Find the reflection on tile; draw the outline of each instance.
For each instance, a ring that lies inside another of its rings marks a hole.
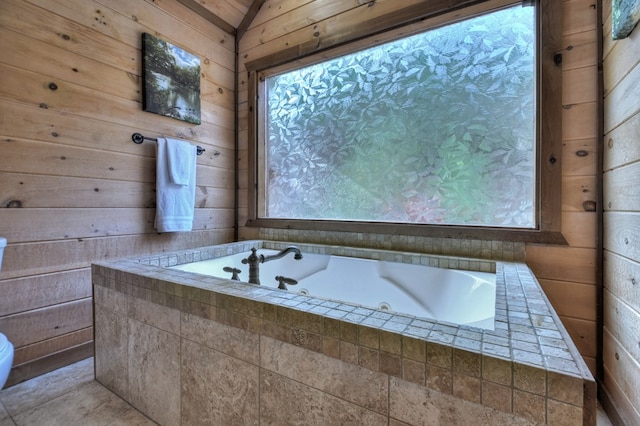
[[[44,425],[53,426],[58,425],[62,426],[73,425],[90,425],[94,426],[118,424],[127,425],[153,425],[154,423],[145,417],[124,401],[93,380],[61,396],[35,408],[29,410],[14,417],[17,426],[28,425]]]
[[[93,358],[89,358],[72,365],[62,368],[28,381],[0,391],[0,401],[10,415],[15,417],[18,414],[35,407],[43,403],[66,393],[69,389],[84,383],[90,382],[94,380],[93,362]]]

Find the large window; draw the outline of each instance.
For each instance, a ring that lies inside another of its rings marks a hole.
[[[360,223],[384,223],[422,225],[452,225],[468,227],[540,230],[539,169],[539,86],[536,8],[518,5],[491,11],[383,44],[301,67],[285,67],[261,72],[257,166],[256,218],[292,221],[303,220]]]

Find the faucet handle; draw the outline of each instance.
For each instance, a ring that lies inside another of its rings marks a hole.
[[[285,284],[294,285],[298,284],[298,281],[294,279],[282,276],[276,276],[275,279],[279,282],[278,289],[287,290],[287,288]]]
[[[255,248],[251,248],[251,253],[248,257],[241,260],[241,263],[244,264],[249,264],[253,261],[254,262],[260,259],[258,257],[256,254],[257,249]]]
[[[233,267],[226,266],[222,268],[224,272],[232,273],[232,275],[231,280],[235,280],[239,281],[239,277],[238,274],[241,273],[241,270]]]

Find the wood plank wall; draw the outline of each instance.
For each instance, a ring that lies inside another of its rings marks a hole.
[[[595,373],[597,349],[596,304],[597,215],[592,202],[597,200],[597,71],[597,24],[595,2],[591,0],[564,0],[563,39],[563,130],[563,233],[569,243],[568,247],[529,244],[526,248],[527,262],[533,269],[591,369]],[[240,71],[246,63],[288,48],[321,39],[325,33],[340,34],[343,40],[362,23],[393,12],[409,3],[395,1],[329,0],[321,2],[306,0],[267,0],[251,25],[239,42]],[[246,176],[248,143],[247,126],[247,89],[246,72],[239,73],[239,129],[241,174]],[[243,180],[240,193],[240,225],[244,223],[247,216],[247,182]],[[257,235],[257,229],[241,228],[241,235],[250,239]]]
[[[603,341],[604,375],[603,386],[606,396],[604,403],[609,412],[616,412],[625,424],[640,424],[640,325],[640,28],[636,27],[628,38],[613,42],[611,34],[611,0],[605,0],[603,10],[604,104],[604,162],[603,166],[604,200],[604,319]]]
[[[228,242],[233,239],[234,177],[234,38],[174,0],[4,0],[0,1],[0,223],[0,235],[8,239],[0,281],[0,329],[16,346],[14,367],[8,384],[16,383],[92,354],[92,293],[89,266],[93,261]],[[199,126],[141,111],[141,35],[150,32],[201,57],[202,122]],[[197,194],[194,232],[158,235],[153,229],[155,194],[155,149],[151,141],[137,146],[130,138],[135,131],[148,136],[168,135],[188,139],[207,149],[197,160]]]
[[[597,169],[598,155],[598,89],[597,40],[598,36],[596,3],[591,0],[563,0],[563,91],[562,168],[563,172],[562,187],[563,195],[562,232],[569,245],[565,247],[528,244],[526,250],[526,262],[533,270],[554,307],[594,375],[596,374],[597,352],[597,287],[598,283],[597,246],[598,216],[596,210],[598,183]]]

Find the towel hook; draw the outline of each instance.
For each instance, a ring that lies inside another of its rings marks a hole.
[[[133,133],[132,135],[132,139],[134,143],[139,144],[143,144],[144,140],[155,141],[157,142],[157,138],[146,137],[139,133]],[[205,151],[205,149],[199,146],[197,146],[197,154],[198,156],[202,155]],[[220,155],[220,152],[216,151],[214,151],[214,156],[216,156]]]

